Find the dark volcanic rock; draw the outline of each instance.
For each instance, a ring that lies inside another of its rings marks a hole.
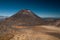
[[[43,20],[31,11],[29,10],[22,10],[20,11],[14,15],[9,18],[5,21],[4,22],[3,24],[6,25],[10,26],[8,25],[12,26],[10,25],[14,25],[27,26],[38,25],[42,24]]]

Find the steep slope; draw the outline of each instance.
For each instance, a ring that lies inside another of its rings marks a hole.
[[[1,25],[7,26],[11,26],[12,28],[13,24],[15,26],[33,26],[42,24],[43,20],[31,11],[29,10],[22,10],[20,11],[7,19],[3,22],[2,23]]]
[[[23,25],[28,26],[31,25],[29,26],[33,25],[37,25],[41,23],[42,23],[42,19],[33,13],[32,11],[28,10],[22,10],[20,11],[14,15],[9,18],[10,21],[11,19],[11,22],[16,25]],[[14,21],[16,23],[13,23]],[[12,21],[13,21],[13,22],[12,22]]]

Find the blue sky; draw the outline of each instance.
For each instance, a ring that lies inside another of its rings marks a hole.
[[[19,10],[24,9],[29,9],[33,11],[33,12],[39,16],[44,17],[60,17],[60,1],[58,0],[0,0],[0,16],[11,16],[19,11]]]

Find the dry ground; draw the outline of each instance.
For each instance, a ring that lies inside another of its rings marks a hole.
[[[42,26],[36,26],[29,28],[31,27],[21,27],[23,26],[19,27],[15,26],[20,29],[22,30],[20,30],[14,34],[14,37],[9,40],[60,40],[60,28],[53,26],[48,26],[44,25]]]
[[[0,40],[60,40],[60,27],[52,26],[43,25],[39,26],[15,26],[17,25],[11,27],[14,27],[8,30],[11,30],[9,31],[6,33],[7,32],[2,32],[0,35]],[[8,32],[9,32],[9,33],[8,34]],[[2,35],[1,36],[1,34],[2,34]]]

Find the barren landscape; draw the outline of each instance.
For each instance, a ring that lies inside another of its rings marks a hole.
[[[5,20],[0,23],[0,40],[60,40],[60,19],[56,19],[52,20],[54,19],[50,20],[52,19],[46,20],[44,20],[40,17],[39,17],[31,11],[29,10],[22,10],[18,12],[17,13],[10,17],[5,19]]]

